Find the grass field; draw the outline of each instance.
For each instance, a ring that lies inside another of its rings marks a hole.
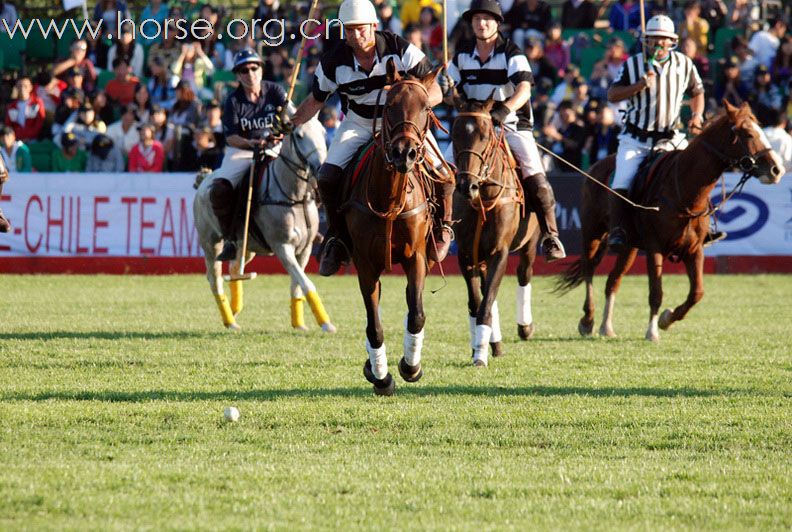
[[[316,280],[339,334],[291,333],[288,317],[288,279],[268,276],[247,284],[242,334],[225,333],[203,276],[168,277],[4,276],[0,336],[0,529],[463,529],[791,529],[792,511],[792,276],[708,276],[706,298],[655,346],[643,340],[648,315],[646,279],[639,276],[626,278],[616,308],[616,339],[581,339],[575,332],[583,297],[580,289],[560,299],[550,293],[552,278],[537,278],[534,284],[535,339],[520,344],[514,325],[514,278],[505,279],[500,299],[507,354],[483,370],[470,367],[463,281],[454,277],[438,295],[426,294],[427,331],[423,380],[413,386],[399,381],[394,398],[374,397],[362,376],[364,316],[355,277]],[[386,278],[383,315],[392,370],[401,355],[404,279]],[[686,278],[666,277],[666,304],[680,303],[686,291]],[[222,421],[223,407],[237,405],[243,417],[236,425]],[[427,287],[439,287],[442,280],[433,276]]]

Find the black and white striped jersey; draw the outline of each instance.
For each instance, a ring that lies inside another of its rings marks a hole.
[[[474,40],[461,44],[448,67],[448,74],[467,99],[484,102],[490,99],[500,102],[508,100],[515,92],[516,87],[522,82],[533,83],[533,75],[527,58],[515,44],[499,35],[495,48],[489,58],[481,59]],[[505,123],[516,126],[518,130],[529,130],[533,128],[533,116],[530,99],[525,106],[509,116]]]
[[[704,90],[701,78],[691,59],[679,52],[671,51],[668,60],[659,65],[654,63],[652,67],[656,74],[656,82],[651,90],[645,89],[629,98],[624,117],[625,122],[643,130],[660,133],[673,131],[677,128],[683,99],[686,92],[693,96],[700,94]],[[625,61],[614,83],[618,86],[628,86],[637,83],[647,70],[643,54],[636,54]]]
[[[389,59],[394,59],[397,69],[402,75],[407,74],[422,78],[431,72],[432,66],[422,51],[399,36],[387,31],[375,33],[376,51],[376,59],[370,73],[362,69],[350,47],[344,43],[323,54],[314,76],[312,90],[313,96],[322,103],[334,92],[338,92],[344,101],[348,103],[349,109],[361,117],[370,119],[375,116],[375,108],[379,99],[379,105],[384,104],[386,92],[380,93],[386,84],[386,66]]]

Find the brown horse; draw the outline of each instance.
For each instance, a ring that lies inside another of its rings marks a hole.
[[[650,317],[646,340],[659,341],[659,328],[665,330],[675,322],[683,319],[688,312],[703,296],[703,240],[709,229],[710,193],[723,172],[735,166],[744,172],[744,177],[753,176],[768,184],[778,183],[783,173],[782,160],[773,151],[766,136],[760,128],[747,103],[738,109],[724,101],[727,110],[700,133],[686,149],[674,152],[659,160],[650,173],[651,179],[635,199],[643,205],[659,205],[659,211],[634,210],[631,243],[635,246],[618,254],[615,265],[608,277],[605,291],[606,301],[603,319],[599,332],[601,336],[615,337],[612,321],[615,299],[622,277],[631,267],[639,248],[645,250],[650,291],[649,295]],[[607,249],[608,213],[607,191],[593,182],[584,183],[581,216],[583,248],[581,258],[571,265],[559,281],[559,290],[567,291],[586,281],[586,297],[578,330],[583,335],[590,335],[593,329],[594,311],[592,276]],[[673,310],[668,309],[659,315],[662,298],[662,268],[664,259],[671,257],[685,264],[690,284],[687,300]],[[615,158],[611,156],[595,164],[589,172],[601,182],[605,183],[615,168]]]
[[[487,367],[489,347],[495,357],[502,355],[501,336],[497,298],[499,287],[505,272],[510,251],[517,251],[521,257],[518,269],[517,308],[518,335],[525,341],[533,335],[533,326],[530,305],[530,283],[540,231],[535,216],[526,217],[523,192],[503,135],[496,133],[490,115],[493,102],[485,103],[467,102],[457,99],[455,103],[459,112],[452,129],[454,155],[457,166],[457,183],[454,206],[454,219],[459,220],[456,231],[459,264],[467,285],[469,319],[473,365]]]
[[[427,237],[431,230],[431,216],[428,199],[431,195],[432,183],[424,168],[424,139],[434,119],[429,106],[429,91],[439,71],[435,71],[421,79],[402,78],[390,59],[387,65],[387,83],[390,87],[383,107],[381,134],[376,137],[373,155],[365,160],[358,178],[351,186],[350,198],[345,207],[345,218],[353,248],[352,255],[367,313],[366,346],[368,358],[364,366],[364,374],[379,395],[393,395],[395,384],[388,370],[383,331],[379,316],[381,284],[379,279],[384,270],[390,271],[394,262],[403,265],[407,278],[406,296],[408,307],[404,336],[404,354],[398,365],[401,376],[406,382],[415,382],[422,377],[421,357],[425,319],[422,300],[425,277],[431,265],[427,258]]]

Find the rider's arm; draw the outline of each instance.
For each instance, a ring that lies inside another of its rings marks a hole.
[[[527,81],[521,81],[516,87],[515,92],[509,99],[504,102],[506,106],[513,111],[523,108],[529,100],[531,95],[531,84]]]
[[[303,102],[297,109],[292,118],[292,122],[296,128],[307,122],[317,114],[324,106],[324,102],[318,100],[310,93]]]
[[[226,139],[226,143],[231,146],[238,149],[251,150],[256,145],[261,143],[261,141],[246,139],[238,135],[231,135]]]
[[[648,82],[646,77],[642,77],[637,83],[630,85],[613,85],[608,89],[607,98],[609,103],[616,103],[630,98],[648,87]]]

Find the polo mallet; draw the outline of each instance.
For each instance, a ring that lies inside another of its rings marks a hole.
[[[242,251],[240,261],[238,274],[228,274],[223,277],[225,281],[238,281],[255,279],[257,275],[256,272],[244,273],[248,241],[248,237],[250,217],[251,207],[253,192],[254,174],[257,162],[256,159],[257,151],[254,151],[254,160],[250,166],[248,193],[246,207]]]
[[[448,49],[448,32],[447,9],[447,0],[443,0],[442,4],[443,14],[443,19],[442,23],[443,27],[443,65],[447,68],[449,58]]]
[[[307,41],[307,35],[303,34],[302,39],[297,58],[290,82],[290,85],[286,100],[287,104],[291,101],[296,85],[297,79],[300,69],[305,46]],[[317,8],[318,0],[314,0],[308,12],[308,19],[312,18],[311,16]]]
[[[640,0],[640,8],[641,30],[641,34],[642,52],[645,62],[646,60],[646,28],[645,11],[644,0]]]

